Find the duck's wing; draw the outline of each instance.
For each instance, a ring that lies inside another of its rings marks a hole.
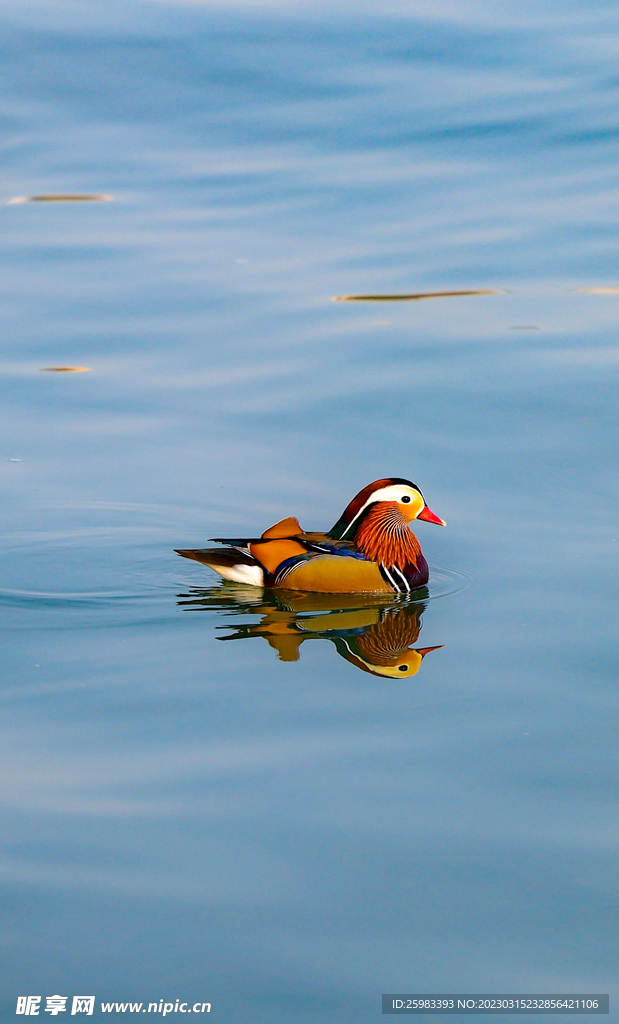
[[[208,538],[209,542],[214,543],[223,544],[233,548],[246,549],[248,548],[249,544],[258,542],[262,539],[259,537],[248,538]]]
[[[325,532],[309,532],[303,530],[296,517],[286,517],[269,528],[259,537],[229,538],[209,538],[212,542],[219,543],[248,552],[251,544],[258,544],[266,541],[291,539],[302,545],[309,551],[316,551],[334,554],[345,554],[354,556],[357,550],[352,541],[335,539]]]
[[[213,564],[215,560],[222,566],[233,564],[255,565],[255,559],[235,548],[233,549],[206,548],[204,549],[174,549],[176,553],[184,557],[209,565]]]
[[[279,521],[265,531],[261,537],[239,538],[210,538],[209,540],[216,543],[220,543],[249,552],[249,546],[252,544],[257,544],[266,540],[285,539],[296,538],[304,533],[296,517],[288,517]]]
[[[222,549],[176,549],[179,554],[207,565],[226,579],[253,585],[273,585],[284,568],[287,572],[300,562],[312,560],[318,556],[345,556],[356,559],[365,559],[351,542],[335,540],[325,533],[304,533],[296,517],[287,517],[272,526],[259,537],[227,538],[211,538],[212,542],[227,545]]]
[[[261,537],[212,538],[212,542],[227,545],[221,549],[216,548],[196,549],[176,549],[179,554],[207,565],[226,579],[237,582],[259,586],[266,584],[265,573],[271,576],[281,563],[292,558],[307,557],[309,549],[306,545],[299,542],[297,538],[303,531],[297,519],[293,517],[288,517],[266,530]]]
[[[313,551],[335,555],[363,558],[365,558],[352,541],[335,539],[325,533],[315,532],[304,532],[296,539],[307,546],[308,551]]]

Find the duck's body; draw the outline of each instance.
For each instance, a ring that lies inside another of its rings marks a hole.
[[[416,538],[407,526],[413,519],[420,519],[445,525],[427,506],[420,490],[412,482],[399,478],[386,478],[367,485],[351,502],[333,528],[328,533],[306,533],[294,517],[281,520],[257,538],[230,539],[218,538],[213,540],[228,547],[211,549],[177,550],[181,555],[204,563],[226,579],[250,585],[323,593],[409,593],[428,582],[428,566]]]

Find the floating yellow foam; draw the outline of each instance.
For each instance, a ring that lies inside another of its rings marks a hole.
[[[48,367],[40,368],[44,371],[53,372],[87,372],[91,371],[91,367],[81,366],[53,366],[52,367]]]
[[[598,287],[591,287],[579,289],[575,289],[575,292],[585,294],[619,294],[619,287],[607,286],[600,286]]]
[[[39,194],[41,195],[23,196],[18,196],[9,200],[9,204],[25,203],[30,202],[87,202],[110,201],[114,198],[108,194]]]
[[[336,296],[332,297],[331,301],[417,301],[427,299],[454,297],[487,295],[506,294],[505,290],[460,290],[458,291],[453,291],[422,293],[388,294],[364,295],[352,295]]]

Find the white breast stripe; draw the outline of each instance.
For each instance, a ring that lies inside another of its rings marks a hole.
[[[398,575],[402,581],[404,588],[404,592],[410,593],[411,589],[410,585],[406,577],[400,569],[396,567],[392,567],[391,570],[393,573]]]
[[[383,565],[381,565],[380,569],[383,575],[386,576],[388,581],[396,593],[400,593],[400,589],[396,583],[391,575],[390,571]]]

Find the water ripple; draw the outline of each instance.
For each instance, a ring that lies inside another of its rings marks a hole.
[[[428,587],[430,600],[454,596],[468,590],[473,585],[475,577],[467,571],[435,563],[430,563],[430,577]]]

